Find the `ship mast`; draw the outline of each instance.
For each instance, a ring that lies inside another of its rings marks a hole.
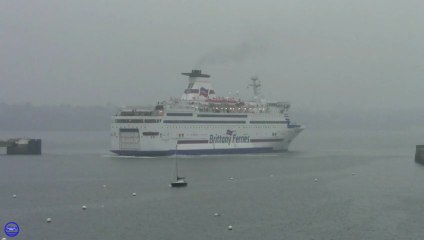
[[[255,77],[251,77],[252,83],[252,84],[247,85],[250,86],[253,88],[254,99],[257,100],[260,94],[260,90],[261,84],[259,80],[258,82],[258,78],[256,75]]]

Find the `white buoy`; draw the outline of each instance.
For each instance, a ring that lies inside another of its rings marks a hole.
[[[319,180],[316,178],[313,180],[316,182]]]
[[[15,198],[18,196],[15,194],[13,194],[12,197]]]
[[[234,178],[232,177],[230,177],[229,180],[234,180]]]
[[[82,207],[82,210],[86,210],[87,208],[84,204]]]
[[[52,221],[52,219],[51,218],[47,218],[46,221],[47,223],[51,223]]]
[[[220,214],[218,213],[214,213],[214,216],[220,216]]]
[[[108,185],[103,185],[103,188],[106,188],[107,186]]]
[[[136,195],[135,191],[133,194],[132,192],[132,196],[136,196]]]
[[[228,230],[232,230],[233,228],[230,224],[228,227]]]

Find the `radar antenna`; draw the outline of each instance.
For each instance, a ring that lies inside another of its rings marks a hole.
[[[255,98],[256,98],[260,95],[260,91],[261,83],[262,82],[258,81],[258,77],[256,76],[252,77],[251,78],[252,84],[247,85],[250,86],[253,88],[253,93]]]

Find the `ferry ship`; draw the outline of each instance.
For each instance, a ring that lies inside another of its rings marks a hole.
[[[262,98],[260,94],[261,84],[256,77],[252,79],[253,99],[245,102],[237,97],[218,97],[209,80],[210,76],[201,72],[201,70],[193,70],[182,75],[188,76],[188,85],[180,99],[174,98],[160,102],[150,108],[136,107],[122,107],[117,114],[112,117],[111,129],[112,147],[111,152],[125,156],[162,156],[178,154],[185,155],[236,154],[265,153],[287,151],[290,143],[305,127],[292,123],[289,118],[288,111],[290,107],[290,102],[269,102]]]

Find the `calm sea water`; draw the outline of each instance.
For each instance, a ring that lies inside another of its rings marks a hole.
[[[187,188],[171,189],[168,185],[173,176],[174,157],[148,158],[127,158],[111,157],[109,153],[109,132],[1,132],[0,138],[15,137],[38,137],[43,139],[43,156],[0,156],[0,230],[9,220],[19,224],[20,232],[16,239],[232,239],[424,239],[424,166],[414,163],[415,144],[424,144],[424,129],[412,129],[407,131],[320,131],[306,130],[293,142],[290,152],[277,154],[222,156],[179,157],[180,174],[186,176],[189,183]],[[7,237],[1,229],[0,237]],[[86,205],[88,210],[81,210],[82,205]],[[52,223],[45,223],[50,216]],[[234,230],[226,229],[231,224]]]

